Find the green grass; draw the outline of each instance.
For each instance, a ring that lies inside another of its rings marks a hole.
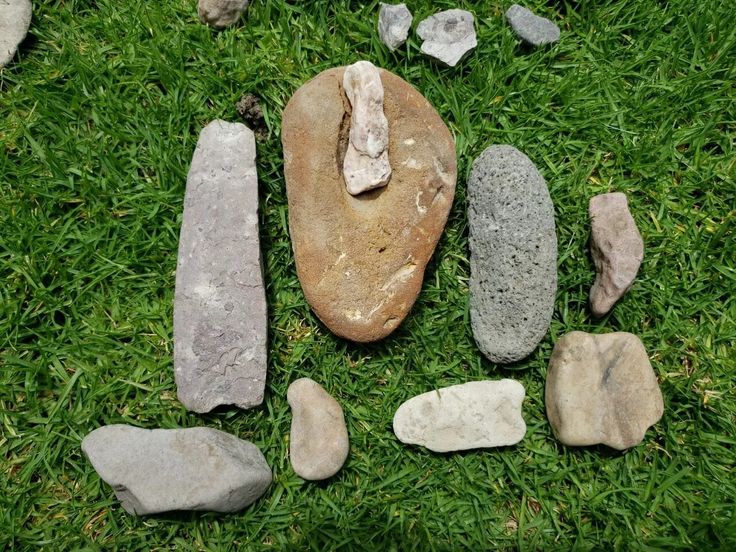
[[[197,22],[195,0],[37,1],[30,35],[15,62],[0,72],[0,549],[199,550],[255,549],[478,550],[490,549],[561,550],[733,550],[736,545],[736,298],[736,3],[720,0],[525,2],[560,23],[563,39],[553,47],[534,50],[519,46],[501,14],[508,2],[408,1],[416,19],[458,4],[476,13],[479,47],[455,69],[441,68],[420,53],[416,35],[394,55],[381,46],[375,30],[377,2],[254,0],[242,24],[218,34]],[[397,73],[419,89],[437,109],[456,137],[460,176],[453,210],[412,313],[392,336],[373,346],[357,346],[332,336],[307,307],[296,275],[289,239],[279,131],[281,110],[298,86],[322,70],[364,58]],[[202,416],[187,412],[176,399],[172,368],[172,311],[177,245],[186,175],[200,128],[216,117],[237,121],[235,102],[248,91],[262,98],[271,135],[258,144],[262,239],[269,300],[270,358],[266,402],[255,410],[224,409]],[[559,245],[559,289],[551,332],[527,360],[507,368],[485,361],[474,345],[468,318],[468,258],[465,183],[472,159],[493,142],[514,144],[534,161],[547,180],[555,206]],[[94,428],[107,423],[128,423],[146,428],[209,425],[258,443],[274,471],[274,482],[262,500],[238,514],[182,513],[139,518],[127,515],[81,453],[80,440]],[[602,448],[568,448],[555,441],[544,412],[543,391],[547,363],[554,341],[569,331],[631,331],[643,338],[665,397],[665,415],[639,446],[623,454]],[[527,437],[516,447],[442,455],[400,444],[390,430],[394,410],[409,397],[444,385],[511,376],[525,384]],[[587,199],[606,190],[625,191],[646,244],[645,258],[635,287],[605,320],[593,322],[585,305],[594,274],[588,251]],[[344,470],[325,484],[305,483],[292,472],[288,459],[289,409],[285,399],[288,383],[303,375],[316,379],[344,405],[352,449]]]

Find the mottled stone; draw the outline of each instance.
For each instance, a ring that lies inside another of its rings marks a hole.
[[[515,362],[529,355],[546,334],[552,317],[557,284],[557,248],[553,205],[544,179],[526,155],[511,146],[501,145],[488,147],[474,162],[468,182],[470,262],[470,311],[473,333],[478,347],[492,361],[502,363]]]
[[[290,436],[290,457],[292,466],[296,474],[307,480],[321,480],[331,477],[341,469],[349,453],[349,438],[342,408],[337,401],[326,392],[319,384],[308,378],[302,378],[293,382],[288,388],[287,399],[292,411],[292,420]]]
[[[458,9],[450,9],[431,16],[420,22],[416,29],[417,34],[423,41],[421,48],[422,52],[437,59],[451,67],[455,65],[477,46],[476,34],[474,26],[474,17],[470,12]]]
[[[379,13],[378,30],[381,41],[392,51],[398,48],[406,41],[412,22],[412,15],[404,3],[394,5],[381,3]]]
[[[174,367],[179,399],[190,411],[207,412],[218,406],[233,404],[244,409],[258,405],[263,401],[267,364],[267,310],[261,265],[258,219],[258,187],[255,161],[256,153],[253,133],[241,124],[215,120],[202,129],[193,158],[187,181],[177,266],[174,311]]]
[[[590,307],[595,316],[600,317],[609,312],[617,301],[629,290],[635,279],[643,258],[644,250],[643,240],[629,211],[627,199],[624,193],[609,193],[592,197],[589,203],[589,212],[592,227],[591,240],[591,253],[597,273],[596,279],[590,293]]]
[[[271,483],[272,473],[263,455],[255,445],[224,432],[209,428],[169,429],[146,430],[126,425],[112,425],[97,428],[82,440],[82,449],[101,478],[112,487],[125,510],[132,514],[143,515],[178,510],[205,510],[223,512],[237,511],[252,503],[262,495]]]
[[[393,421],[394,432],[402,443],[422,445],[436,452],[442,452],[513,445],[522,440],[526,431],[526,426],[521,414],[522,403],[525,395],[524,387],[515,380],[505,379],[497,381],[480,381],[451,386],[422,394],[412,398],[402,404],[395,414]]]
[[[560,37],[560,31],[556,24],[548,19],[536,15],[529,10],[517,4],[513,4],[506,12],[505,17],[518,37],[529,44],[536,46],[557,42]]]
[[[546,383],[545,400],[548,418],[557,438],[566,445],[579,446],[602,444],[621,450],[637,445],[642,441],[648,428],[657,422],[663,414],[663,398],[644,346],[636,335],[621,332],[596,335],[575,331],[562,337],[555,346],[550,360]]]
[[[198,5],[198,14],[201,22],[218,29],[224,28],[234,24],[239,20],[249,4],[249,0],[199,0]]]
[[[8,64],[14,57],[18,47],[25,38],[27,34],[32,18],[32,4],[30,0],[0,0],[0,69]]]
[[[299,280],[310,306],[329,329],[341,337],[360,342],[376,341],[391,333],[408,314],[421,288],[425,267],[444,228],[454,195],[457,169],[453,137],[437,113],[421,94],[400,78],[385,70],[380,71],[384,92],[384,111],[389,127],[392,176],[389,185],[354,196],[347,191],[342,173],[343,159],[348,144],[350,105],[342,88],[344,68],[335,68],[322,73],[301,87],[290,100],[283,113],[282,136],[286,185],[289,207],[289,227]]]

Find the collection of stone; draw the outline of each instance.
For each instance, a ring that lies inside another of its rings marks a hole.
[[[419,92],[401,78],[366,61],[324,71],[297,90],[283,111],[282,138],[291,237],[298,277],[309,305],[334,334],[355,342],[373,342],[391,334],[407,316],[421,289],[425,268],[444,229],[455,193],[457,166],[454,139],[437,112]],[[267,367],[267,309],[259,239],[255,136],[245,125],[215,120],[202,129],[187,178],[177,264],[174,315],[174,374],[180,401],[189,410],[203,414],[223,404],[252,409],[263,401]],[[474,162],[468,183],[468,216],[470,232],[470,310],[473,334],[481,353],[496,363],[517,362],[532,353],[549,329],[557,286],[557,245],[553,205],[545,181],[529,158],[510,145],[488,147]],[[137,515],[174,510],[237,511],[258,499],[272,482],[272,472],[257,445],[209,427],[147,430],[124,425],[98,427],[83,439],[82,448],[101,478],[112,486],[124,509]],[[663,398],[642,342],[633,334],[571,332],[557,341],[549,363],[545,395],[548,418],[558,440],[573,447],[603,443],[618,450],[637,445],[663,412]],[[518,381],[506,380],[469,382],[423,393],[399,405],[392,423],[398,440],[440,452],[515,445],[527,432],[521,409],[526,390]],[[349,455],[349,438],[342,407],[317,382],[305,377],[290,384],[286,398],[291,409],[290,458],[294,472],[306,480],[324,480],[338,473]],[[643,257],[643,242],[622,193],[610,193],[590,199],[591,251],[597,274],[590,295],[591,312],[598,317],[605,315],[632,285]],[[417,26],[422,51],[453,67],[477,45],[472,13],[449,9],[428,17]],[[0,67],[12,59],[30,24],[30,0],[0,0]],[[535,46],[559,40],[558,26],[514,4],[505,15],[518,37]],[[406,41],[413,17],[405,5],[380,5],[378,35],[392,51]],[[201,21],[219,29],[236,23],[249,3],[245,0],[198,0]],[[245,97],[238,110],[261,113],[256,101]]]

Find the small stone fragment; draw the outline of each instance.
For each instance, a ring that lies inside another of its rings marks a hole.
[[[179,398],[185,407],[196,412],[208,412],[217,406],[233,404],[245,409],[258,405],[263,401],[267,364],[267,313],[259,244],[258,191],[254,134],[242,124],[215,120],[202,129],[193,158],[187,182],[177,264],[174,309],[174,369]]]
[[[394,5],[382,3],[380,5],[378,28],[379,36],[383,43],[387,45],[390,50],[394,51],[406,41],[412,21],[412,15],[404,3]]]
[[[330,477],[337,473],[343,465],[349,452],[349,438],[342,408],[337,401],[326,392],[319,384],[308,378],[302,378],[293,382],[289,387],[287,393],[287,400],[292,410],[292,420],[290,436],[290,457],[293,469],[297,475],[308,480],[322,480]]]
[[[594,196],[589,203],[589,212],[592,227],[591,240],[591,253],[597,273],[596,279],[590,293],[590,305],[594,316],[601,317],[610,311],[614,305],[631,287],[635,279],[644,256],[644,244],[635,222],[629,210],[626,195],[622,193],[610,193]]]
[[[536,15],[529,10],[517,4],[513,4],[506,12],[505,16],[511,26],[519,38],[528,43],[534,46],[539,46],[556,42],[560,39],[560,31],[557,25],[548,19]]]
[[[222,29],[234,24],[238,21],[249,4],[249,0],[199,0],[198,7],[198,13],[201,22],[218,29]]]
[[[529,355],[546,334],[552,317],[557,285],[557,247],[553,206],[545,181],[529,158],[512,146],[500,145],[487,148],[474,162],[468,182],[470,266],[470,312],[472,329],[478,347],[492,361],[502,363],[515,362]]]
[[[244,94],[236,104],[236,110],[241,117],[248,128],[253,131],[258,140],[262,140],[268,137],[268,131],[261,106],[257,97],[252,94]]]
[[[26,37],[32,18],[32,4],[30,0],[0,0],[0,69],[8,64],[14,57],[19,45]]]
[[[572,446],[604,444],[620,451],[641,443],[648,428],[657,422],[663,414],[663,398],[645,349],[639,338],[633,334],[620,332],[597,335],[576,331],[565,335],[556,343],[550,360],[546,383],[545,398],[547,414],[556,437],[564,444]]]
[[[421,51],[441,61],[449,66],[453,67],[472,50],[476,47],[477,43],[473,15],[468,11],[457,9],[450,9],[431,16],[419,23],[416,31],[419,37],[424,41],[421,46]]]
[[[443,452],[513,445],[522,440],[526,431],[526,426],[521,414],[522,403],[525,395],[524,387],[516,380],[504,379],[497,381],[480,381],[451,386],[419,395],[403,403],[396,412],[393,421],[394,432],[402,443],[421,445],[436,452]]]
[[[259,498],[271,484],[272,474],[261,451],[253,444],[221,431],[204,427],[184,429],[162,429],[148,430],[120,424],[99,427],[82,440],[82,449],[101,478],[112,487],[123,508],[131,514],[144,515],[177,510],[204,510],[222,512],[232,512],[242,509]]]

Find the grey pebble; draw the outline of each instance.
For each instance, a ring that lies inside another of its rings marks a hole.
[[[26,37],[32,18],[32,4],[30,0],[0,0],[0,68],[6,66],[13,58],[20,44]]]
[[[416,30],[417,34],[423,41],[420,51],[441,61],[447,65],[453,67],[471,51],[477,46],[476,34],[474,26],[474,17],[470,12],[458,9],[450,9],[433,15],[420,22]]]
[[[553,43],[558,41],[560,37],[560,30],[556,24],[548,19],[536,15],[529,10],[517,4],[513,4],[506,12],[505,17],[519,38],[532,45],[537,46]]]
[[[396,4],[396,5],[381,3],[379,13],[378,30],[381,41],[392,51],[396,49],[400,46],[407,40],[408,34],[412,21],[412,15],[405,4]]]

